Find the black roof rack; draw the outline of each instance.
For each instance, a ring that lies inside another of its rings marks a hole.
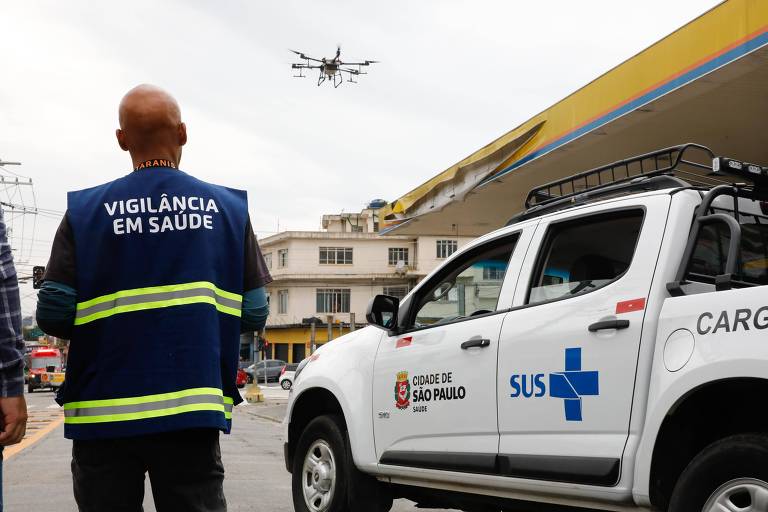
[[[716,186],[732,184],[726,173],[748,179],[761,188],[768,186],[768,168],[758,166],[724,158],[716,158],[711,149],[698,144],[688,143],[643,154],[606,165],[542,185],[531,190],[525,201],[526,210],[511,219],[507,225],[586,202],[630,193],[671,188],[696,186],[709,189]]]

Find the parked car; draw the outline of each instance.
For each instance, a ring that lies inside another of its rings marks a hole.
[[[236,380],[236,384],[238,388],[243,388],[249,380],[248,375],[243,368],[239,368],[237,372]]]
[[[279,379],[280,384],[283,389],[288,390],[291,388],[293,383],[295,372],[299,364],[290,363],[292,364],[286,364],[282,369]]]
[[[284,366],[287,365],[285,361],[273,359],[268,359],[251,365],[247,368],[245,370],[249,378],[248,383],[253,382],[255,377],[260,382],[264,382],[265,366],[266,363],[266,369],[267,381],[277,382]]]
[[[713,152],[700,146],[686,145],[643,155],[540,186],[529,193],[526,210],[505,226],[462,247],[416,286],[402,302],[386,294],[373,297],[366,314],[369,326],[328,342],[297,367],[284,425],[286,467],[292,474],[294,508],[298,512],[389,511],[394,498],[407,497],[423,508],[455,508],[465,510],[552,510],[548,505],[567,503],[580,509],[686,512],[768,511],[768,415],[763,407],[768,380],[768,168],[722,158],[702,164]],[[753,185],[711,185],[719,182],[752,181]]]

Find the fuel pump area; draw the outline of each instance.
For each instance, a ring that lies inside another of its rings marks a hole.
[[[523,210],[526,195],[532,187],[605,164],[664,147],[693,142],[710,147],[716,153],[763,165],[768,164],[768,146],[765,141],[765,125],[768,118],[768,97],[765,93],[768,73],[768,3],[760,0],[730,0],[719,5],[520,125],[391,203],[380,212],[382,233],[402,235],[481,235],[504,225],[511,216]]]

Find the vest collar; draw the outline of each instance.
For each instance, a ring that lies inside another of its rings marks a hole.
[[[148,169],[158,167],[164,167],[168,168],[177,169],[176,163],[170,160],[166,159],[151,159],[139,163],[134,169],[134,171],[138,171],[144,169]]]

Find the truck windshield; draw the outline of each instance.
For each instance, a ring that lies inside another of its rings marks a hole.
[[[60,366],[60,359],[56,357],[32,357],[30,363],[30,367],[33,369],[38,369],[45,368],[49,366],[53,366],[56,367]]]
[[[740,258],[738,266],[738,274],[734,279],[755,285],[768,285],[768,217],[763,212],[763,207],[759,202],[740,199],[739,204],[740,214],[738,219],[742,228],[742,237]],[[705,226],[700,232],[696,244],[686,279],[695,281],[714,282],[714,277],[724,273],[730,237],[729,229],[722,222]],[[724,213],[734,216],[733,207],[719,206],[712,209],[715,213]]]

